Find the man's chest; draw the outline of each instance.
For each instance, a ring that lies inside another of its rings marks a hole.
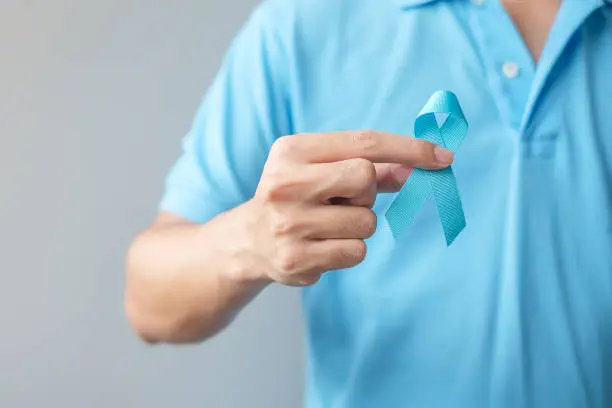
[[[297,95],[301,109],[296,117],[297,132],[321,132],[348,129],[376,129],[412,136],[415,118],[431,94],[440,89],[450,90],[458,96],[469,125],[468,133],[457,154],[453,165],[468,220],[468,232],[476,242],[488,237],[499,244],[495,251],[503,251],[501,238],[511,233],[519,248],[554,248],[541,258],[546,266],[556,259],[597,272],[612,267],[612,258],[608,255],[612,242],[612,114],[609,101],[612,94],[612,10],[608,8],[579,8],[575,2],[567,2],[559,14],[539,64],[535,66],[511,21],[502,9],[483,14],[478,10],[441,7],[430,13],[414,14],[392,24],[387,30],[351,40],[350,44],[362,44],[365,51],[320,54],[322,66],[334,67],[305,76]],[[422,239],[441,237],[435,208],[430,207],[415,221]],[[392,195],[379,196],[375,209],[381,215],[393,199]],[[344,50],[348,44],[334,44],[334,50]],[[435,25],[444,22],[444,30]]]
[[[514,24],[501,5],[485,12],[467,7],[440,7],[429,13],[413,14],[403,19],[390,21],[387,29],[334,43],[331,51],[322,50],[312,63],[321,67],[318,71],[303,70],[299,85],[292,92],[300,109],[294,113],[295,132],[308,132],[371,128],[412,136],[414,121],[423,105],[434,91],[447,89],[457,94],[469,124],[469,133],[457,157],[457,171],[478,174],[494,161],[510,161],[514,157],[526,166],[532,161],[547,160],[553,166],[581,166],[577,173],[592,171],[592,162],[612,161],[612,117],[609,105],[612,86],[609,76],[612,71],[612,7],[594,8],[573,7],[574,2],[568,2],[559,12],[540,62],[534,66],[531,56]],[[362,47],[347,51],[358,44]],[[560,154],[566,151],[573,155]]]
[[[369,353],[350,354],[346,360],[374,355],[373,361],[387,361],[403,380],[414,367],[427,367],[412,379],[414,385],[426,378],[448,384],[465,374],[465,367],[479,367],[485,361],[489,369],[478,384],[491,384],[488,392],[495,405],[522,406],[507,397],[521,395],[521,380],[539,393],[536,406],[570,406],[557,392],[601,394],[601,383],[612,374],[609,346],[611,340],[612,280],[612,86],[612,11],[580,6],[596,1],[566,1],[537,69],[508,17],[488,8],[486,0],[482,9],[472,3],[442,2],[393,20],[385,32],[367,33],[322,51],[316,60],[331,68],[304,76],[295,95],[300,109],[294,122],[298,132],[372,128],[412,136],[415,118],[432,93],[443,88],[457,94],[470,128],[455,158],[454,169],[467,221],[466,228],[452,245],[447,248],[434,203],[430,199],[402,235],[394,238],[385,224],[383,215],[395,196],[379,195],[374,209],[379,215],[379,229],[369,241],[366,261],[347,273],[326,274],[320,283],[305,292],[310,325],[326,346],[350,344],[353,338],[368,338]],[[350,44],[362,44],[362,51],[347,52]],[[586,392],[579,381],[567,379],[585,375]],[[482,350],[504,351],[483,358]]]

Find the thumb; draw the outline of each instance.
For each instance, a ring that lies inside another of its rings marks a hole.
[[[412,168],[402,164],[386,163],[375,163],[377,179],[378,192],[383,193],[396,192],[400,190],[413,170]]]

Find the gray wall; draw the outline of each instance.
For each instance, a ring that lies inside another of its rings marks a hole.
[[[297,290],[276,287],[259,298],[228,331],[207,344],[191,347],[146,347],[128,329],[122,310],[124,251],[131,237],[151,220],[162,189],[162,178],[179,151],[179,144],[230,40],[255,4],[255,0],[131,0],[0,0],[0,408],[27,407],[90,408],[165,407],[298,407],[302,392],[302,327]]]

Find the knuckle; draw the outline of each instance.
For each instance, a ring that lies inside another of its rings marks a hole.
[[[376,172],[374,164],[368,160],[361,158],[357,158],[352,161],[349,171],[353,174],[357,176],[361,180],[362,180],[369,185],[373,180],[376,180]]]
[[[295,136],[282,136],[277,139],[272,145],[270,152],[270,156],[277,158],[283,158],[294,155],[298,149]]]
[[[301,252],[296,245],[288,245],[282,249],[277,253],[276,260],[276,266],[280,273],[284,275],[291,275],[297,273],[301,263]]]
[[[269,225],[270,231],[273,236],[285,236],[290,234],[296,230],[297,224],[295,218],[279,212],[275,211],[271,217]]]
[[[279,171],[266,175],[266,177],[262,194],[265,201],[273,202],[283,200],[287,195],[292,185],[291,181]]]
[[[353,142],[357,148],[365,153],[376,150],[379,145],[379,140],[375,131],[371,130],[359,130],[354,132],[353,137]]]

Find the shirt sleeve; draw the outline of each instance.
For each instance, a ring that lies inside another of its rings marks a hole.
[[[291,127],[286,86],[287,59],[281,39],[261,5],[254,11],[231,44],[223,60],[222,66],[205,95],[189,131],[182,141],[182,153],[170,170],[165,181],[165,189],[159,206],[159,210],[170,212],[194,222],[201,223],[250,199],[255,191],[271,146],[275,139],[291,133]]]

